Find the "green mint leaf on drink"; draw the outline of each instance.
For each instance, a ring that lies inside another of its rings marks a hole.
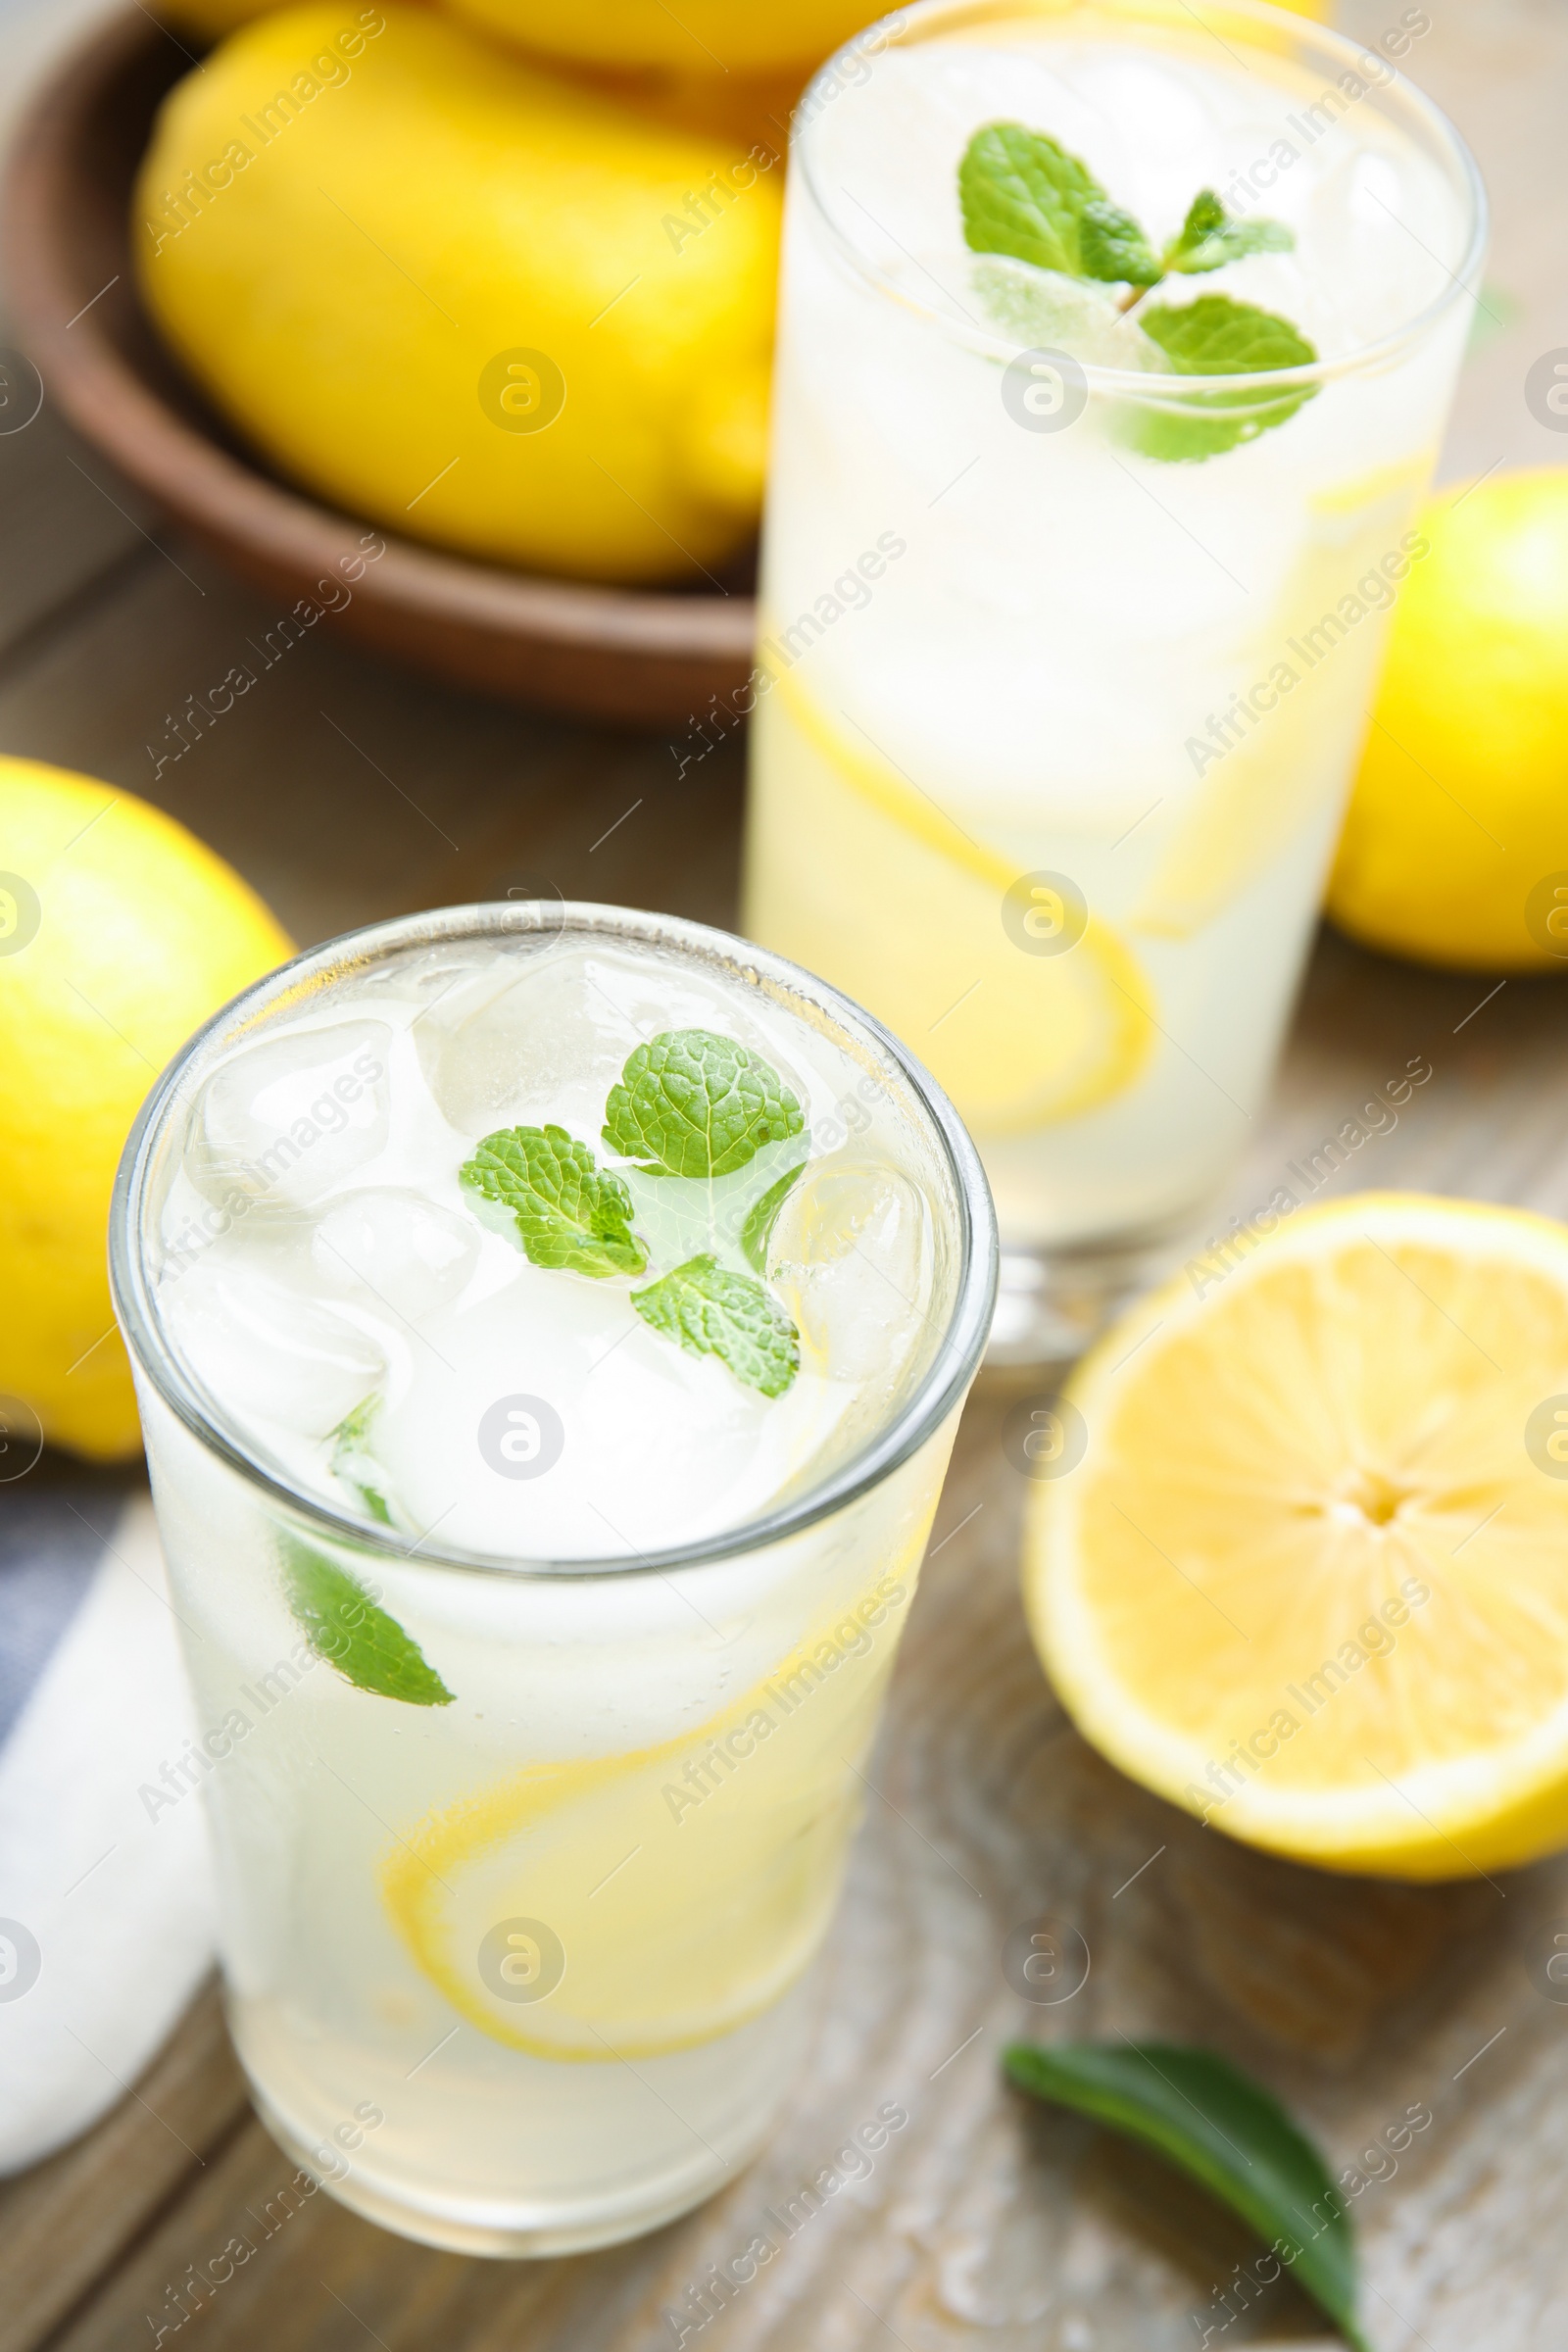
[[[759,1275],[765,1276],[768,1246],[774,1226],[789,1193],[801,1176],[807,1163],[803,1160],[789,1169],[753,1203],[740,1228],[739,1241],[741,1251]]]
[[[454,1703],[453,1694],[407,1633],[375,1602],[355,1578],[318,1551],[294,1537],[283,1538],[284,1580],[289,1606],[313,1651],[361,1691],[420,1707]]]
[[[331,1432],[330,1473],[351,1492],[369,1517],[386,1526],[392,1525],[392,1514],[381,1484],[384,1472],[370,1453],[368,1441],[369,1424],[380,1401],[378,1394],[371,1394]]]
[[[1136,220],[1107,199],[1091,199],[1081,210],[1078,233],[1080,268],[1078,274],[1092,280],[1147,287],[1156,284],[1164,271]]]
[[[798,1100],[767,1061],[732,1040],[698,1028],[663,1033],[633,1052],[607,1102],[603,1139],[608,1149],[635,1165],[641,1174],[700,1178],[721,1177],[744,1167],[765,1144],[787,1140],[802,1131],[805,1119]]]
[[[1287,319],[1220,294],[1207,294],[1186,307],[1153,306],[1141,314],[1142,328],[1163,351],[1173,374],[1194,376],[1262,372],[1310,365],[1317,357],[1314,346]],[[1198,461],[1225,451],[1286,421],[1317,391],[1315,384],[1265,394],[1239,389],[1216,394],[1181,394],[1164,407],[1141,405],[1128,413],[1126,428],[1131,444],[1145,455],[1167,462]]]
[[[1068,276],[1141,285],[1156,283],[1162,267],[1135,220],[1112,202],[1086,166],[1047,134],[1014,122],[994,122],[979,129],[970,140],[958,168],[958,191],[965,242],[973,252],[1005,255]]]
[[[1267,2090],[1216,2054],[1185,2045],[1117,2043],[1013,2043],[1003,2056],[1005,2073],[1018,2087],[1043,2100],[1063,2105],[1151,2149],[1219,2198],[1255,2230],[1357,2352],[1370,2352],[1355,2321],[1356,2258],[1348,2207],[1320,2154]]]
[[[799,1339],[794,1322],[761,1283],[722,1268],[713,1255],[697,1255],[649,1287],[631,1294],[631,1303],[646,1323],[692,1353],[718,1355],[738,1381],[770,1398],[780,1396],[792,1384],[800,1365]]]
[[[533,1265],[600,1278],[642,1273],[647,1265],[646,1253],[632,1231],[632,1201],[621,1179],[597,1167],[591,1151],[557,1125],[500,1130],[483,1139],[460,1172],[462,1182],[514,1213],[523,1250]]]
[[[1188,273],[1207,272],[1253,253],[1290,251],[1295,245],[1294,233],[1284,224],[1270,220],[1236,220],[1228,214],[1221,199],[1211,190],[1202,190],[1194,200],[1180,233],[1166,248],[1163,257],[1164,270]]]

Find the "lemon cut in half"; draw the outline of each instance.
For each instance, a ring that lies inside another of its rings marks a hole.
[[[1088,1428],[1076,1466],[1034,1487],[1024,1560],[1025,1606],[1047,1672],[1083,1735],[1135,1780],[1242,1840],[1323,1867],[1408,1879],[1457,1878],[1530,1861],[1568,1841],[1568,1228],[1536,1214],[1415,1196],[1366,1194],[1290,1217],[1268,1236],[1197,1260],[1109,1332],[1074,1373],[1065,1395]]]

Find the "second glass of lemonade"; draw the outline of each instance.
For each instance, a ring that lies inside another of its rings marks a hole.
[[[161,1533],[202,1729],[158,1804],[201,1786],[214,1823],[229,2022],[262,2115],[283,2146],[347,2204],[407,2234],[476,2253],[560,2254],[650,2230],[712,2192],[757,2148],[802,2060],[811,1963],[831,1919],[885,1688],[995,1294],[996,1234],[983,1173],[958,1121],[910,1055],[829,988],[772,956],[677,920],[578,906],[465,908],[366,931],[298,958],[220,1013],[155,1088],[122,1164],[111,1240],[117,1302],[135,1367]]]
[[[1248,1136],[1288,1016],[1375,686],[1389,608],[1428,544],[1412,526],[1433,467],[1472,310],[1485,234],[1480,184],[1453,129],[1397,71],[1431,24],[1411,8],[1370,51],[1255,0],[937,0],[895,16],[826,68],[798,110],[792,153],[760,654],[742,705],[756,710],[744,926],[863,1001],[932,1067],[980,1143],[1004,1245],[996,1351],[1034,1359],[1072,1353],[1104,1304],[1200,1213]]]

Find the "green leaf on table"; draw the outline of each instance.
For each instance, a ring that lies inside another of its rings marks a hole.
[[[645,1322],[694,1354],[716,1354],[739,1381],[771,1398],[788,1390],[799,1368],[799,1336],[794,1322],[761,1283],[722,1268],[713,1255],[706,1253],[690,1259],[649,1287],[631,1294],[632,1305]]]
[[[1014,122],[994,122],[972,135],[958,168],[958,193],[965,240],[971,251],[1005,255],[1073,277],[1146,285],[1157,283],[1163,268],[1136,221],[1110,199],[1087,167],[1047,134]]]
[[[1356,2259],[1348,2211],[1320,2155],[1270,2093],[1222,2058],[1203,2049],[1159,2043],[1014,2043],[1004,2052],[1004,2068],[1014,2083],[1035,2096],[1070,2108],[1150,2148],[1214,2194],[1256,2230],[1357,2352],[1369,2352],[1355,2322]]]
[[[802,1174],[807,1162],[802,1160],[790,1168],[753,1203],[741,1226],[739,1240],[741,1251],[759,1275],[765,1276],[768,1247],[773,1229],[788,1194]]]
[[[1205,188],[1194,200],[1180,233],[1166,248],[1163,257],[1163,270],[1187,273],[1203,273],[1254,253],[1290,251],[1295,247],[1294,231],[1282,223],[1265,220],[1240,220],[1230,216],[1218,195]]]
[[[351,1492],[369,1516],[383,1525],[392,1525],[392,1516],[382,1486],[384,1472],[369,1450],[368,1441],[369,1426],[381,1398],[375,1392],[350,1412],[330,1435],[332,1449],[329,1466],[332,1475]]]
[[[633,1052],[607,1102],[603,1139],[608,1149],[635,1164],[643,1174],[702,1178],[725,1176],[746,1165],[765,1144],[786,1140],[802,1131],[805,1119],[799,1101],[767,1061],[732,1040],[699,1028],[662,1033]]]
[[[1314,346],[1286,318],[1220,294],[1206,294],[1182,307],[1155,305],[1137,314],[1144,333],[1159,346],[1175,375],[1229,375],[1267,372],[1310,365],[1317,357]],[[1309,384],[1271,393],[1250,392],[1244,388],[1210,394],[1170,394],[1170,407],[1140,404],[1129,409],[1127,428],[1132,444],[1146,455],[1168,462],[1200,460],[1228,449],[1289,419],[1318,389]]]
[[[624,1184],[613,1174],[597,1168],[592,1152],[556,1125],[500,1130],[483,1139],[461,1172],[462,1182],[514,1212],[524,1251],[534,1265],[601,1278],[644,1271],[647,1255],[631,1229],[632,1201]]]
[[[284,1537],[284,1572],[288,1603],[312,1649],[354,1687],[368,1693],[419,1706],[451,1704],[455,1696],[427,1662],[418,1646],[347,1571],[297,1538]]]

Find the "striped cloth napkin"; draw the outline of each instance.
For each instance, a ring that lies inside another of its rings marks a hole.
[[[176,1763],[195,1731],[150,1502],[139,1475],[95,1471],[46,1454],[27,1475],[0,1486],[0,2176],[29,2165],[83,2132],[126,2092],[175,2023],[213,1961],[213,1886],[201,1801],[169,1767]],[[178,1802],[151,1803],[146,1790],[180,1790]]]

